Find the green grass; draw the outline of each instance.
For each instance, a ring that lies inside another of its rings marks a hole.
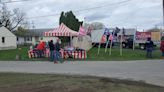
[[[101,54],[97,55],[98,48],[92,48],[91,50],[87,52],[87,59],[85,60],[96,61],[108,61],[115,60],[113,61],[129,60],[145,60],[149,59],[145,57],[146,52],[143,50],[135,49],[134,51],[131,49],[123,49],[123,56],[120,56],[120,52],[119,48],[112,48],[112,54],[110,57],[109,52],[109,48],[106,54],[105,51],[105,49],[103,48],[100,49],[100,53]],[[27,52],[29,47],[25,46],[24,47],[20,47],[21,49],[17,48],[19,49],[9,50],[1,50],[0,53],[0,60],[5,60],[5,61],[9,60],[10,61],[14,61],[16,60],[16,56],[17,54],[21,55],[21,60],[25,61],[28,60],[34,61],[32,60],[39,61],[43,61],[48,60],[47,58],[35,59],[37,58],[30,59],[28,58],[28,54]],[[153,51],[153,59],[160,59],[161,55],[161,53],[159,49],[157,49]],[[67,59],[70,60],[74,60],[72,59]]]
[[[95,77],[85,76],[62,75],[38,74],[28,74],[10,73],[0,73],[0,92],[163,92],[164,88],[164,87],[161,87],[148,84],[141,82],[132,81],[128,80],[122,80],[110,78]]]
[[[22,47],[19,47],[22,49],[16,48],[18,49],[8,50],[1,50],[0,53],[0,60],[16,60],[16,55],[20,54],[23,60],[24,59],[28,59],[28,53],[27,55],[28,47],[26,46]]]
[[[18,49],[6,50],[1,50],[0,53],[0,60],[7,61],[16,61],[16,55],[20,55],[21,59],[21,60],[25,61],[29,60],[34,61],[38,60],[39,61],[48,60],[45,58],[38,59],[40,58],[36,59],[37,58],[29,59],[28,56],[28,52],[29,46],[22,46],[20,47],[16,48]]]
[[[111,57],[109,54],[109,48],[108,50],[105,54],[105,48],[101,48],[100,50],[100,54],[98,55],[97,56],[98,48],[93,48],[89,51],[88,52],[88,60],[104,60],[102,61],[109,60],[114,60],[118,61],[123,60],[146,60],[149,58],[146,58],[146,54],[145,50],[141,50],[137,49],[134,50],[130,49],[123,49],[122,54],[122,56],[120,56],[120,49],[118,48],[112,48]],[[151,59],[160,59],[161,55],[160,50],[157,49],[153,51],[153,58]]]

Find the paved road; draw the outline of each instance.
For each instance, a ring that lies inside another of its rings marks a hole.
[[[73,74],[88,75],[99,76],[108,77],[112,77],[116,78],[125,79],[142,80],[148,83],[154,84],[157,85],[164,86],[164,60],[150,60],[146,61],[116,61],[104,62],[106,61],[100,62],[90,62],[86,61],[72,62],[65,62],[62,64],[54,64],[51,62],[40,62],[36,61],[32,62],[18,61],[4,61],[6,62],[1,61],[0,64],[0,72],[11,72],[30,73],[39,73],[58,74]]]

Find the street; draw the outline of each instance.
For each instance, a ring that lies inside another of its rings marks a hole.
[[[144,81],[148,83],[157,85],[164,86],[164,61],[162,60],[147,60],[145,61],[67,61],[61,64],[55,64],[52,62],[44,61],[46,62],[32,61],[0,61],[0,72],[8,72],[27,73],[36,73],[55,74],[66,74],[85,75],[98,76],[105,77],[109,77],[123,79],[127,79],[140,81],[140,80]]]

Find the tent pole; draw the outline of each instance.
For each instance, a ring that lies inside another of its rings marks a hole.
[[[72,34],[70,37],[70,44],[72,47]]]

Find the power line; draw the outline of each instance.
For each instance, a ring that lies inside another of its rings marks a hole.
[[[11,3],[22,2],[29,1],[33,1],[31,0],[21,0],[11,1],[3,2],[0,0],[0,3]]]
[[[72,12],[80,12],[87,11],[95,9],[104,7],[109,6],[117,5],[129,2],[129,1],[133,1],[131,0],[124,0],[126,1],[115,2],[117,3],[112,3],[100,6],[90,8],[82,9],[74,11]],[[48,17],[60,15],[60,13],[58,13],[56,14],[46,15],[40,16],[28,17],[27,19],[39,18]]]

